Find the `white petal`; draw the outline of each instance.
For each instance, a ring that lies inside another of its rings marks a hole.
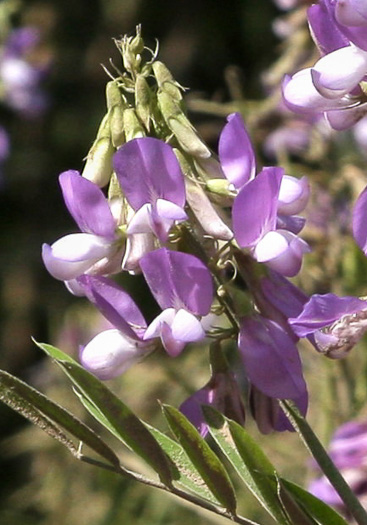
[[[150,203],[146,203],[136,212],[129,223],[127,230],[127,234],[144,233],[148,233],[152,231],[152,221],[151,216],[152,210],[152,206]]]
[[[336,50],[322,57],[315,65],[311,72],[313,82],[316,88],[322,96],[329,98],[338,98],[350,92],[363,78],[367,72],[367,52],[360,49],[355,46],[351,45]]]
[[[290,176],[284,175],[282,179],[278,199],[278,213],[288,215],[294,215],[300,213],[305,207],[308,201],[310,193],[310,189],[307,177],[303,177],[300,179]]]
[[[158,198],[155,205],[156,207],[156,211],[159,217],[175,221],[184,221],[188,219],[188,217],[183,208],[172,202],[164,199]]]
[[[176,314],[171,326],[172,334],[173,338],[179,341],[188,342],[202,340],[205,336],[205,332],[199,320],[191,313],[181,308]]]
[[[160,313],[151,323],[146,330],[143,338],[144,340],[151,339],[155,337],[159,337],[161,335],[162,327],[164,323],[171,326],[176,314],[176,310],[173,308],[167,308]]]
[[[150,347],[144,346],[139,342],[131,340],[116,329],[111,329],[100,333],[91,340],[81,351],[80,359],[83,366],[99,378],[103,380],[110,379],[123,373],[132,366],[138,362],[150,351]]]

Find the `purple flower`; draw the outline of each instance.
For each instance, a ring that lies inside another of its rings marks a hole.
[[[36,65],[32,63],[27,59],[27,55],[38,45],[40,38],[38,31],[34,28],[30,27],[24,27],[13,31],[10,35],[6,43],[0,62],[0,78],[3,84],[5,101],[12,108],[28,116],[34,116],[38,115],[44,111],[48,104],[46,96],[41,87],[41,83],[45,75],[46,70],[45,66]]]
[[[147,340],[156,337],[161,337],[163,345],[168,353],[172,356],[178,355],[183,349],[186,343],[200,340],[205,337],[205,332],[198,317],[206,316],[209,312],[213,299],[213,285],[211,275],[206,266],[197,258],[189,254],[171,251],[165,248],[161,248],[145,255],[140,261],[140,265],[150,290],[163,311],[149,326],[145,332],[144,339]]]
[[[301,113],[311,113],[324,112],[331,127],[338,130],[350,127],[366,114],[367,108],[362,91],[358,84],[365,78],[367,71],[367,20],[365,16],[365,8],[357,1],[344,1],[323,0],[317,5],[311,6],[308,11],[308,17],[312,35],[323,57],[311,68],[305,69],[297,73],[291,78],[286,78],[283,87],[283,95],[286,105],[294,111]]]
[[[361,250],[367,255],[367,230],[366,226],[367,214],[367,186],[359,196],[353,210],[353,234],[356,241]]]
[[[245,413],[244,406],[236,379],[232,373],[228,371],[226,372],[214,372],[207,384],[196,392],[185,401],[180,407],[181,412],[186,416],[199,431],[204,438],[208,432],[208,427],[204,418],[201,405],[211,405],[226,416],[234,420],[243,425],[245,421]]]
[[[171,146],[155,138],[145,137],[132,140],[123,145],[115,154],[113,160],[113,165],[122,189],[129,204],[136,212],[129,224],[127,234],[153,232],[161,242],[166,242],[168,238],[168,232],[174,223],[186,220],[187,216],[184,210],[185,200],[185,188],[183,175],[180,166]]]
[[[283,183],[284,173],[282,168],[269,167],[262,170],[257,177],[246,184],[240,191],[234,201],[232,209],[233,228],[236,239],[240,247],[251,249],[253,255],[258,262],[264,262],[271,268],[282,274],[290,277],[296,275],[300,270],[303,254],[309,250],[308,244],[296,236],[291,230],[295,225],[290,226],[289,230],[278,229],[278,210],[282,210],[283,214],[302,209],[308,198],[308,186],[302,178],[300,182],[290,177],[285,178]]]
[[[313,343],[317,350],[332,358],[342,358],[359,341],[367,329],[367,302],[354,297],[339,297],[333,294],[317,295],[311,297],[297,317],[289,318],[289,323],[297,336],[302,337],[313,335]]]
[[[272,398],[285,399],[298,399],[306,394],[307,390],[302,371],[302,366],[297,348],[294,342],[282,327],[273,321],[259,315],[242,318],[239,340],[239,347],[247,375],[251,383],[264,394]]]
[[[110,379],[123,373],[134,364],[138,362],[154,349],[154,344],[144,341],[143,337],[147,326],[145,319],[137,306],[128,294],[112,281],[103,277],[84,275],[77,279],[79,284],[88,298],[101,312],[108,321],[115,327],[97,334],[89,343],[80,349],[80,360],[83,366],[102,380]]]
[[[111,212],[108,202],[100,188],[93,183],[81,177],[77,171],[69,170],[60,175],[59,180],[66,206],[80,229],[82,233],[71,234],[63,237],[51,245],[44,244],[42,250],[43,261],[50,274],[57,279],[71,281],[86,272],[113,273],[120,265],[122,255],[121,250],[122,239],[117,230],[117,224]]]

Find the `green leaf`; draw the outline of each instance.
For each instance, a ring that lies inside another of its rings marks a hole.
[[[163,405],[162,408],[165,416],[172,431],[207,485],[209,489],[220,503],[222,505],[231,512],[235,513],[236,505],[236,498],[232,484],[227,472],[220,460],[201,436],[197,430],[180,411],[171,406]]]
[[[166,455],[156,440],[143,423],[124,403],[93,375],[88,372],[62,351],[48,344],[36,343],[39,347],[55,360],[77,388],[82,396],[103,415],[105,425],[112,433],[116,435],[131,449],[148,463],[159,475],[163,483],[170,486],[172,478],[169,461]]]
[[[281,478],[279,480],[289,493],[291,493],[295,500],[304,511],[307,514],[312,517],[321,525],[347,525],[347,523],[336,511],[320,500],[296,484],[287,480]]]
[[[173,480],[179,485],[188,490],[192,493],[213,503],[219,504],[218,501],[208,489],[199,473],[190,460],[181,445],[165,434],[145,422],[143,422],[158,442],[171,461],[170,467]],[[97,421],[108,429],[117,439],[121,440],[121,437],[109,423],[100,411],[78,392],[76,392],[81,402],[85,407]]]
[[[73,455],[80,458],[81,454],[79,448],[74,445],[65,435],[61,430],[60,427],[67,431],[73,436],[85,444],[110,463],[115,466],[119,466],[119,459],[115,454],[102,440],[97,434],[77,418],[66,410],[48,398],[19,379],[4,371],[0,370],[0,400],[21,414],[67,447]]]
[[[284,511],[278,496],[276,484],[274,481],[274,476],[276,472],[274,467],[257,444],[241,426],[225,417],[210,406],[203,406],[202,409],[211,434],[223,453],[231,463],[241,478],[260,503],[279,524],[284,525],[289,525],[289,520]]]

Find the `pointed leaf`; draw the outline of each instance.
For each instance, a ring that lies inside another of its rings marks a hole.
[[[9,406],[23,415],[36,424],[39,423],[31,415],[38,416],[44,424],[48,420],[53,422],[57,427],[61,427],[90,448],[113,465],[119,466],[119,459],[115,454],[103,441],[97,434],[77,418],[62,407],[49,399],[45,396],[22,381],[4,371],[0,370],[0,399]],[[52,436],[58,439],[53,433],[55,429],[48,427]],[[46,432],[50,433],[45,427]],[[61,441],[64,442],[64,436]],[[58,434],[61,437],[60,431]],[[15,402],[17,398],[18,403]]]
[[[165,416],[172,431],[179,441],[185,451],[212,493],[225,508],[232,512],[235,512],[236,506],[236,499],[233,487],[230,479],[223,465],[216,455],[195,428],[179,410],[171,406],[163,405],[162,409]]]
[[[280,481],[283,486],[294,498],[307,514],[316,520],[319,525],[347,525],[347,522],[332,508],[325,503],[296,484],[280,477]]]
[[[57,363],[71,380],[85,398],[101,412],[110,425],[126,445],[147,462],[159,475],[163,483],[170,485],[171,479],[170,467],[167,457],[153,436],[145,426],[122,401],[115,396],[109,389],[94,376],[79,365],[69,356],[58,349],[48,344],[35,343],[50,356],[55,359]]]
[[[229,420],[213,408],[208,406],[202,406],[203,412],[212,436],[241,478],[260,503],[279,524],[285,525],[289,525],[289,521],[286,516],[278,497],[276,485],[269,476],[274,477],[276,470],[257,444],[242,427],[233,421]]]

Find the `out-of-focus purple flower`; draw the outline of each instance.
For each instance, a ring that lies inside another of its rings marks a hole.
[[[2,175],[3,177],[2,171],[4,162],[5,162],[9,155],[10,151],[10,143],[8,135],[5,129],[1,126],[0,127],[0,186],[1,186],[3,182]]]
[[[171,146],[157,139],[149,137],[145,137],[132,140],[123,145],[114,155],[113,164],[119,181],[127,200],[136,213],[130,222],[127,230],[128,234],[153,232],[162,242],[166,242],[168,238],[168,232],[174,223],[186,220],[187,216],[184,210],[185,200],[185,188],[183,175],[180,166]]]
[[[59,280],[72,281],[84,273],[114,273],[120,267],[122,255],[122,239],[117,230],[117,224],[111,212],[108,202],[100,188],[80,175],[77,171],[69,170],[60,175],[59,180],[66,206],[80,229],[82,233],[71,234],[63,237],[51,245],[43,244],[42,255],[45,266],[52,276]],[[70,288],[76,290],[78,284],[70,282]]]
[[[308,185],[302,180],[287,178],[283,184],[284,172],[281,168],[263,168],[256,178],[247,183],[240,191],[234,201],[232,209],[233,228],[236,240],[241,247],[250,248],[256,260],[265,263],[271,268],[286,276],[295,276],[299,271],[301,266],[303,253],[310,251],[308,244],[290,231],[277,228],[278,208],[285,214],[294,209],[302,210],[308,197]],[[280,194],[283,200],[279,201]]]
[[[0,58],[0,81],[3,87],[5,102],[13,109],[20,112],[26,116],[36,116],[43,112],[48,106],[47,96],[43,90],[41,84],[47,71],[47,67],[33,63],[28,59],[29,55],[39,43],[40,37],[39,33],[36,28],[28,27],[13,30],[5,44],[2,55]]]
[[[145,332],[144,339],[148,340],[155,337],[161,337],[164,348],[172,356],[177,356],[183,349],[186,343],[200,340],[205,337],[205,332],[198,317],[206,316],[209,312],[213,299],[213,285],[211,275],[208,269],[197,257],[184,253],[171,251],[165,248],[161,248],[145,255],[140,261],[140,265],[150,290],[163,311],[149,326]]]
[[[364,94],[359,85],[367,73],[367,20],[364,15],[366,9],[356,2],[340,0],[336,2],[332,0],[321,0],[319,4],[314,5],[308,9],[308,17],[312,35],[322,55],[319,61],[311,68],[305,69],[286,79],[283,85],[283,97],[286,104],[291,110],[301,113],[324,113],[332,128],[338,130],[345,129],[353,125],[367,113],[367,107]]]
[[[359,196],[355,204],[353,211],[353,234],[356,241],[361,250],[367,255],[367,215],[367,186]]]
[[[337,429],[332,438],[329,447],[329,454],[352,490],[362,501],[366,499],[367,493],[366,489],[367,485],[367,426],[366,422],[350,421]],[[336,507],[341,511],[345,510],[343,502],[325,476],[323,476],[311,482],[309,486],[309,491],[316,496],[328,504]]]
[[[263,146],[265,154],[270,157],[275,158],[279,152],[287,152],[290,154],[298,155],[306,150],[310,143],[311,127],[309,122],[298,119],[290,122],[287,122],[270,133],[266,138]]]
[[[303,309],[297,317],[289,318],[288,322],[298,337],[308,337],[313,336],[313,343],[317,350],[332,358],[340,358],[345,356],[361,338],[367,330],[367,301],[362,300],[355,297],[339,297],[333,294],[328,294],[322,295],[314,294],[305,305]]]
[[[180,410],[191,422],[199,431],[204,438],[208,432],[208,427],[205,421],[201,407],[203,405],[211,405],[227,417],[234,420],[243,425],[245,421],[245,411],[239,387],[233,374],[229,371],[225,372],[214,372],[207,384],[192,395],[180,406]]]
[[[103,381],[120,375],[151,352],[155,343],[143,341],[143,337],[147,326],[145,319],[137,306],[128,294],[112,281],[103,277],[84,275],[77,279],[86,296],[101,312],[108,321],[115,327],[104,331],[98,334],[85,346],[80,349],[80,360],[84,367]]]

